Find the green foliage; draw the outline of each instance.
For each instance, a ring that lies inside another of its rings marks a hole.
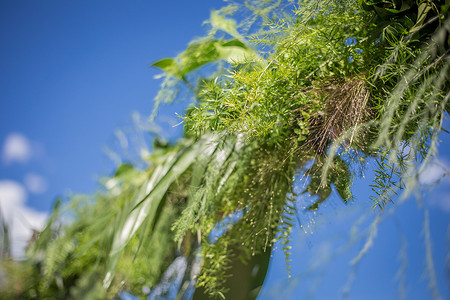
[[[202,293],[214,297],[232,297],[231,275],[238,261],[249,267],[260,258],[263,276],[249,275],[248,297],[255,298],[264,278],[271,248],[278,243],[285,252],[288,270],[290,251],[290,234],[296,220],[294,179],[302,176],[308,181],[302,193],[311,196],[310,210],[317,210],[334,192],[347,204],[352,199],[351,186],[356,167],[374,159],[377,165],[371,199],[382,210],[402,188],[412,189],[419,171],[435,152],[437,139],[445,112],[449,112],[449,31],[448,5],[441,1],[301,1],[295,6],[289,1],[246,1],[245,5],[234,4],[211,14],[209,35],[192,43],[177,58],[165,58],[152,64],[164,72],[164,78],[155,109],[161,101],[171,101],[178,97],[179,85],[186,84],[196,99],[184,114],[185,138],[172,145],[156,144],[146,169],[138,170],[130,165],[120,165],[115,175],[105,181],[107,189],[89,198],[74,198],[70,208],[63,212],[57,206],[46,228],[28,250],[34,276],[36,297],[76,298],[84,294],[94,298],[111,297],[123,289],[145,298],[143,286],[155,287],[170,264],[178,255],[186,257],[187,265],[178,297],[184,297],[193,276]],[[72,222],[61,222],[64,212],[71,216]],[[242,21],[237,22],[230,18],[233,13]]]
[[[16,261],[10,258],[3,258],[0,262],[0,266],[2,273],[0,283],[0,297],[3,299],[31,299],[36,298],[36,292],[37,288],[36,285],[39,280],[40,279],[35,277],[32,266],[28,262]]]
[[[190,45],[186,50],[177,57],[177,60],[169,58],[162,59],[152,64],[152,66],[162,69],[167,74],[186,81],[185,76],[189,73],[208,63],[214,62],[220,60],[226,60],[230,62],[236,62],[245,61],[245,59],[255,59],[256,55],[254,51],[242,42],[236,39],[224,41],[222,40],[207,40]]]
[[[370,185],[376,196],[370,196],[376,206],[383,210],[389,202],[394,203],[394,197],[397,195],[398,191],[405,187],[404,181],[408,170],[408,153],[403,153],[407,150],[404,147],[402,152],[398,152],[396,163],[392,163],[387,160],[387,154],[382,154],[379,160],[376,161],[377,167],[375,170],[376,175],[372,185]]]

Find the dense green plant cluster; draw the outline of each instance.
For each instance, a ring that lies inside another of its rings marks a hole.
[[[105,190],[92,197],[78,196],[72,198],[68,207],[62,208],[59,201],[46,228],[39,234],[39,238],[28,247],[27,254],[31,259],[20,263],[24,271],[23,282],[18,281],[17,285],[30,285],[15,293],[15,297],[35,299],[99,299],[115,297],[120,290],[126,290],[144,296],[143,288],[155,286],[159,281],[162,274],[179,253],[178,248],[170,229],[171,225],[180,214],[186,202],[186,179],[188,174],[179,177],[165,197],[165,203],[156,209],[160,220],[149,218],[129,237],[120,246],[115,242],[118,228],[124,225],[125,218],[133,209],[134,201],[149,177],[157,171],[155,167],[165,156],[177,151],[179,147],[170,148],[166,145],[155,146],[154,154],[148,161],[149,166],[147,170],[138,170],[127,164],[121,165],[114,176],[105,181]],[[103,281],[108,269],[114,267],[115,276],[110,289],[103,288]],[[119,262],[117,255],[121,257]]]
[[[90,294],[92,298],[111,297],[122,290],[146,297],[144,286],[170,295],[169,288],[157,284],[170,281],[177,289],[179,298],[191,298],[194,284],[199,287],[193,295],[197,300],[204,297],[255,298],[264,279],[272,247],[278,243],[283,249],[289,262],[289,236],[296,219],[295,177],[308,178],[303,193],[311,196],[307,210],[315,210],[335,192],[346,203],[352,199],[351,190],[352,177],[359,175],[355,170],[372,158],[377,162],[372,198],[376,207],[384,208],[402,188],[411,189],[423,164],[433,155],[445,112],[449,112],[450,23],[447,4],[442,1],[300,1],[294,5],[291,1],[246,1],[245,5],[233,4],[211,15],[209,36],[191,43],[177,58],[167,58],[152,64],[164,71],[164,79],[158,100],[168,101],[178,97],[178,86],[185,84],[195,99],[183,116],[185,138],[173,145],[156,143],[145,171],[122,164],[114,176],[104,181],[107,189],[94,196],[94,202],[75,200],[67,213],[73,221],[61,222],[62,211],[56,209],[47,227],[28,249],[30,271],[36,279],[31,293],[21,295],[30,298],[58,297],[64,298]],[[177,283],[165,271],[176,257],[186,258],[181,281]],[[233,13],[243,22],[237,23],[229,18]],[[255,266],[260,271],[251,273]]]

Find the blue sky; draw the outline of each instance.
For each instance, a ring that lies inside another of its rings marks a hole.
[[[79,193],[93,193],[99,186],[99,178],[113,173],[114,158],[107,149],[122,149],[122,157],[133,156],[130,152],[144,150],[149,143],[136,129],[139,117],[143,121],[150,113],[160,82],[153,77],[160,72],[148,65],[161,58],[174,56],[185,48],[189,41],[206,33],[202,24],[209,16],[211,10],[220,8],[223,3],[218,0],[176,1],[0,1],[0,152],[0,204],[8,220],[13,223],[16,249],[20,249],[26,241],[30,227],[42,224],[56,197]],[[344,207],[336,198],[316,216],[300,213],[305,222],[306,234],[298,228],[293,231],[292,279],[287,282],[282,251],[276,251],[261,299],[277,299],[280,294],[287,299],[327,299],[345,298],[345,287],[349,286],[348,299],[398,299],[397,289],[399,285],[394,279],[402,261],[397,258],[402,249],[401,241],[404,236],[407,246],[408,267],[405,272],[407,299],[427,299],[432,295],[427,287],[426,252],[423,230],[426,211],[429,215],[433,259],[439,292],[443,298],[449,297],[444,265],[449,246],[447,229],[450,215],[450,191],[448,179],[444,180],[439,187],[424,196],[420,206],[412,199],[397,207],[395,213],[386,217],[379,225],[373,246],[354,268],[349,264],[365,245],[371,224],[376,216],[370,208],[368,178],[357,181],[354,191],[356,195],[355,204]],[[162,108],[160,126],[167,137],[181,131],[171,126],[176,120],[175,112],[182,114],[180,106]],[[449,165],[449,137],[444,134],[439,156],[445,167]],[[362,232],[361,236],[340,255],[333,256],[337,249],[350,241],[352,228]],[[424,179],[443,172],[438,165],[428,169]],[[355,282],[348,284],[353,270],[357,270]],[[366,216],[365,220],[355,225],[360,216]]]

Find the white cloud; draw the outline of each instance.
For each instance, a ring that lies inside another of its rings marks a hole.
[[[29,191],[36,194],[40,194],[44,193],[47,189],[47,183],[45,179],[41,176],[34,173],[29,173],[25,175],[24,181],[25,185]]]
[[[422,184],[427,185],[431,185],[436,183],[440,180],[441,180],[444,175],[448,170],[449,168],[444,164],[436,160],[436,161],[432,162],[426,166],[426,167],[419,175],[419,182]]]
[[[31,148],[29,140],[24,136],[18,133],[11,133],[6,137],[3,147],[2,158],[4,163],[8,164],[12,162],[19,162],[23,163],[28,161],[31,156]]]
[[[10,229],[11,247],[11,253],[14,258],[20,258],[24,257],[24,251],[27,244],[32,235],[32,229],[40,230],[42,229],[47,218],[47,214],[33,210],[25,205],[27,194],[25,188],[20,184],[14,181],[8,180],[0,180],[0,207],[2,216],[4,217]]]
[[[23,186],[18,183],[14,181],[8,180],[0,180],[0,206],[2,213],[8,223],[11,219],[17,207],[25,206],[24,205],[27,196],[26,191]]]

